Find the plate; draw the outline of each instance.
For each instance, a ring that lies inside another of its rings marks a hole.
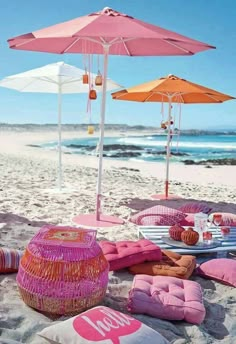
[[[203,249],[209,249],[221,246],[221,242],[220,241],[216,239],[212,239],[209,243],[207,242],[203,242],[199,243],[199,242],[195,245],[188,245],[183,242],[174,240],[171,238],[167,236],[160,237],[163,242],[171,246],[178,247],[186,249],[196,250]]]

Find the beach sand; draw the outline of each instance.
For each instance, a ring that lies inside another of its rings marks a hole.
[[[42,225],[47,223],[73,225],[72,219],[76,214],[95,212],[95,196],[98,158],[94,157],[86,157],[68,154],[63,154],[63,178],[66,188],[62,193],[56,192],[57,152],[29,146],[57,139],[57,133],[49,131],[19,132],[12,131],[0,131],[0,237],[2,246],[24,249],[29,241]],[[132,161],[117,161],[104,159],[103,194],[103,209],[104,213],[116,215],[122,217],[126,222],[124,226],[98,229],[98,239],[118,240],[127,239],[137,239],[137,233],[135,225],[127,221],[131,214],[154,204],[150,200],[150,194],[163,192],[164,186],[165,167],[163,163],[147,163]],[[136,317],[161,333],[174,344],[192,343],[221,343],[232,344],[236,342],[236,289],[209,280],[193,277],[203,288],[205,305],[208,313],[204,322],[200,327],[180,322],[168,322],[141,315]],[[203,166],[189,166],[171,163],[170,170],[170,189],[172,193],[180,195],[185,199],[194,199],[214,202],[215,206],[225,211],[236,212],[235,198],[236,192],[236,166],[215,166],[210,169]],[[0,343],[21,343],[44,344],[43,340],[37,337],[36,332],[49,325],[52,321],[43,315],[27,307],[20,299],[15,279],[16,275],[0,275]],[[108,291],[104,304],[120,310],[124,310],[128,293],[133,277],[126,272],[111,273]],[[69,131],[63,133],[63,138],[73,138],[86,136],[86,133]],[[118,133],[105,133],[110,136]]]

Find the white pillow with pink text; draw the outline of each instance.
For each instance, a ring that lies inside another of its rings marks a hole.
[[[43,329],[38,335],[53,344],[89,344],[91,343],[104,344],[166,344],[170,343],[161,335],[141,322],[133,318],[128,315],[103,306],[98,306],[79,315],[57,324]]]

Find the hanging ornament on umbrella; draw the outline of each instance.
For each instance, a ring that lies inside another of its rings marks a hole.
[[[97,56],[98,72],[96,77],[95,78],[95,85],[98,86],[102,86],[103,82],[102,77],[102,75],[100,71],[99,64],[99,55],[97,55]]]

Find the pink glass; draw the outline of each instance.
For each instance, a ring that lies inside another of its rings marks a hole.
[[[230,229],[232,229],[228,226],[225,226],[221,227],[221,232],[222,238],[227,238],[228,237],[230,233]]]
[[[214,214],[213,217],[213,223],[216,227],[218,232],[219,232],[219,227],[222,221],[222,215],[220,214]]]

